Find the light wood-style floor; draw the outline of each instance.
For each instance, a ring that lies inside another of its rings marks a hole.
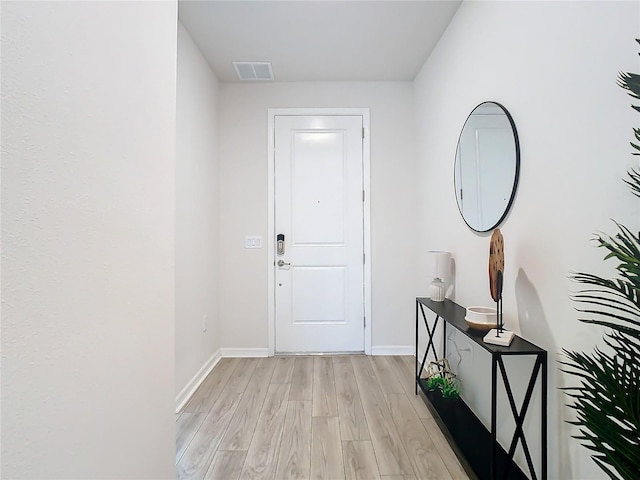
[[[176,459],[176,478],[193,480],[208,479],[280,479],[437,480],[469,479],[420,397],[414,394],[413,357],[352,355],[348,356],[322,356],[221,359],[177,418]]]

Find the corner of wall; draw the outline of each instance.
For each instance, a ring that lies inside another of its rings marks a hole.
[[[177,71],[176,140],[176,239],[175,247],[176,307],[175,331],[176,335],[176,391],[178,404],[196,382],[202,372],[211,366],[212,359],[220,355],[220,335],[218,297],[219,194],[218,171],[218,113],[219,85],[218,80],[184,26],[179,22],[178,27]]]

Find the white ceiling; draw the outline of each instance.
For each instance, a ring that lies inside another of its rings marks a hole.
[[[459,7],[461,0],[368,1],[364,0],[337,1],[325,0],[280,1],[272,0],[236,0],[228,1],[206,0],[179,0],[179,18],[221,82],[239,82],[232,65],[233,61],[264,61],[272,63],[275,81],[409,81],[414,79]]]

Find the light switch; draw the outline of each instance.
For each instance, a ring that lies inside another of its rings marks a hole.
[[[246,236],[245,239],[245,248],[248,249],[258,249],[262,248],[262,237],[260,236]]]

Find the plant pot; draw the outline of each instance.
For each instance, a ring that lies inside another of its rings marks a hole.
[[[425,394],[447,428],[451,432],[455,429],[460,428],[459,421],[459,407],[461,402],[460,398],[446,398],[442,396],[442,392],[438,389],[433,390],[427,390]]]

